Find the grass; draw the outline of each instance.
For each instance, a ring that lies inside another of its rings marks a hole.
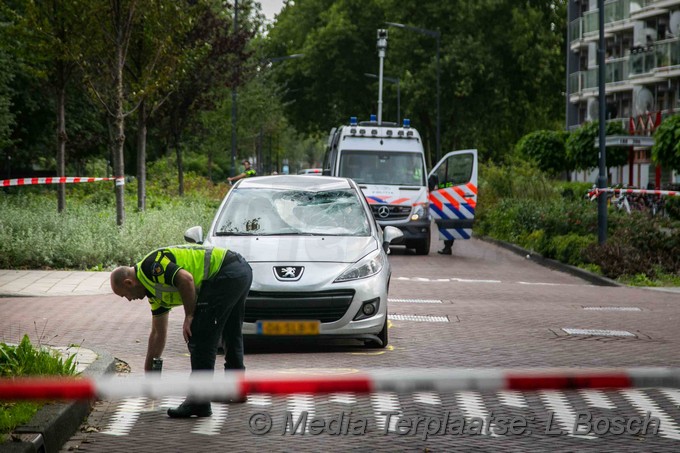
[[[177,196],[161,187],[156,187],[147,197],[147,209],[143,212],[136,211],[136,198],[132,187],[126,199],[126,209],[124,226],[116,226],[115,200],[112,193],[103,187],[99,189],[85,188],[78,192],[71,188],[74,193],[67,197],[66,210],[61,213],[56,213],[56,196],[53,190],[0,193],[0,268],[11,269],[56,269],[109,270],[119,265],[129,265],[135,263],[151,250],[163,246],[185,243],[183,233],[187,228],[197,225],[208,228],[224,193],[224,189],[206,184],[185,198]]]
[[[25,335],[19,345],[10,345],[0,342],[0,375],[3,379],[24,376],[59,375],[76,375],[75,354],[65,359],[58,352],[47,349],[40,346],[36,347],[31,344],[29,338]],[[27,423],[42,405],[38,402],[23,402],[0,402],[0,443],[5,442],[13,429],[22,424]]]
[[[664,287],[675,287],[680,286],[680,275],[658,272],[655,278],[651,279],[646,274],[637,274],[632,276],[628,275],[624,275],[617,280],[629,286],[641,286]]]

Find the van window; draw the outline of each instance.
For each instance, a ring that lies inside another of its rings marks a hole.
[[[342,152],[340,159],[340,169],[339,176],[352,178],[357,184],[378,184],[408,186],[425,186],[425,173],[423,163],[422,154],[411,152],[395,152],[352,150]]]
[[[436,172],[439,184],[439,188],[449,187],[468,183],[471,179],[472,175],[474,160],[474,155],[469,153],[462,154],[455,154],[451,156],[437,168]]]

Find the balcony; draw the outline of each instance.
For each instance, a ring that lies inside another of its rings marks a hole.
[[[631,1],[635,8],[640,0],[610,0],[605,2],[604,9],[604,13],[605,31],[608,25],[627,20],[630,18],[631,6]],[[598,22],[599,10],[595,9],[584,13],[583,18],[584,19],[583,32],[584,37],[590,35],[595,38],[599,29]]]
[[[632,78],[644,76],[662,76],[671,71],[680,70],[680,37],[656,42],[654,46],[651,46],[644,50],[635,52],[631,52],[629,64],[629,76]]]

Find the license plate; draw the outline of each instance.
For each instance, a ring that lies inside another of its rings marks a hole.
[[[320,321],[257,321],[256,325],[258,335],[318,335],[320,330]]]

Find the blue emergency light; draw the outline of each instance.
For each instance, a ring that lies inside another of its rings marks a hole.
[[[353,116],[351,117],[350,118],[350,125],[352,126],[356,126],[358,124],[357,119],[358,118]]]
[[[406,128],[410,128],[410,119],[406,118],[404,118],[403,121],[403,127]]]
[[[374,122],[377,121],[377,118],[375,114],[371,114],[370,117],[370,121]]]

